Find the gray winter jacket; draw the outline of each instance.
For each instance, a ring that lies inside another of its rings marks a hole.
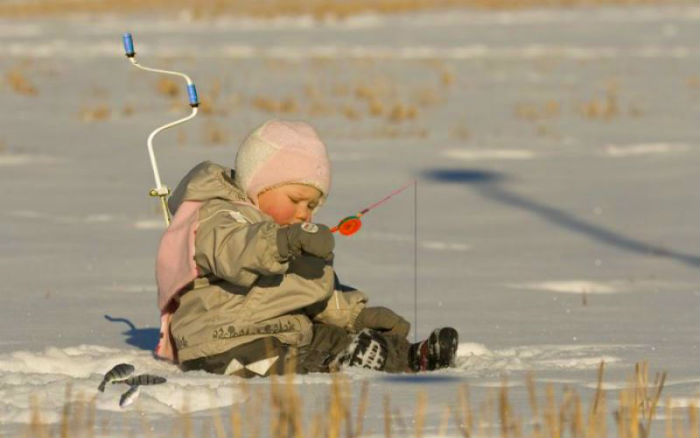
[[[248,201],[243,191],[234,184],[232,170],[210,162],[203,162],[194,168],[180,183],[169,200],[169,209],[177,217],[178,208],[186,201],[198,201],[199,205],[194,243],[194,258],[197,278],[179,292],[174,300],[179,303],[170,320],[170,331],[176,347],[179,362],[220,353],[262,337],[273,336],[288,345],[301,346],[308,344],[312,337],[312,320],[341,327],[351,332],[355,331],[355,320],[368,299],[361,291],[336,291],[335,275],[331,264],[315,258],[288,260],[279,255],[276,238],[279,225]]]

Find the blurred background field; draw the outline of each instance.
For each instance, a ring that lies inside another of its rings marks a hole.
[[[424,11],[467,8],[486,10],[508,10],[545,7],[568,7],[618,5],[673,4],[691,4],[691,0],[206,0],[196,1],[174,0],[3,0],[0,4],[0,16],[14,16],[18,17],[37,16],[46,14],[57,15],[86,12],[95,13],[118,13],[151,12],[160,14],[175,10],[186,10],[198,18],[208,18],[224,15],[246,16],[260,18],[272,18],[299,15],[309,15],[315,18],[343,18],[358,14],[371,13],[389,14]]]

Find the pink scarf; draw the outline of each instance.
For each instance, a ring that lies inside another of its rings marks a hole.
[[[198,212],[202,202],[198,201],[185,201],[179,206],[171,224],[167,229],[161,239],[158,250],[156,265],[156,278],[158,290],[158,306],[161,312],[160,339],[154,352],[157,357],[177,363],[177,352],[170,333],[169,327],[172,314],[176,311],[179,304],[178,296],[180,291],[199,276],[194,259],[195,251],[195,234],[199,224],[198,219]]]

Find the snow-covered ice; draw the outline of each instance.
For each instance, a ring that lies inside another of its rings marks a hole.
[[[413,413],[418,391],[427,391],[429,433],[437,433],[444,405],[456,403],[458,384],[468,383],[473,401],[486,400],[507,376],[511,400],[519,413],[529,413],[525,375],[531,371],[538,386],[553,384],[576,389],[588,402],[596,390],[598,365],[605,361],[604,389],[623,389],[637,362],[647,360],[651,374],[668,372],[664,394],[677,407],[697,406],[700,398],[700,149],[700,6],[682,3],[660,6],[413,13],[391,16],[370,15],[318,22],[307,17],[266,20],[224,18],[199,21],[184,13],[175,18],[145,16],[44,18],[0,21],[0,91],[5,109],[0,118],[0,297],[0,435],[24,432],[36,399],[45,422],[59,422],[67,385],[116,424],[139,424],[134,411],[161,425],[152,435],[169,435],[172,421],[185,411],[207,420],[218,409],[251,405],[250,394],[271,389],[269,379],[252,379],[253,392],[244,392],[239,379],[184,372],[151,357],[159,322],[155,299],[154,256],[163,224],[156,201],[146,195],[154,183],[144,143],[152,128],[187,113],[187,105],[155,93],[158,77],[132,68],[122,54],[121,32],[132,31],[141,63],[188,72],[214,110],[155,140],[162,178],[171,188],[194,164],[207,159],[231,165],[237,144],[250,129],[271,116],[255,101],[290,99],[294,111],[281,117],[310,119],[327,142],[333,165],[333,192],[316,220],[329,224],[356,212],[409,181],[418,180],[418,192],[406,191],[363,217],[363,229],[350,239],[338,238],[335,264],[342,280],[368,293],[373,304],[392,307],[412,322],[420,339],[441,324],[456,326],[461,336],[456,369],[444,370],[422,380],[357,370],[346,373],[354,389],[369,381],[371,398],[367,413],[368,436],[379,435],[383,424],[382,395],[388,394],[398,412]],[[124,385],[109,385],[104,394],[96,391],[103,373],[119,362],[133,363],[138,371],[166,376],[168,384],[142,388],[133,406],[118,408]],[[332,380],[327,374],[294,377],[309,414],[325,407]],[[370,88],[385,116],[372,116],[367,102],[356,96]],[[413,106],[413,118],[390,120],[390,109]],[[22,94],[20,76],[36,88],[36,95]]]

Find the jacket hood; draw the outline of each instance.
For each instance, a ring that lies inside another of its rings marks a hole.
[[[251,203],[242,189],[237,186],[234,180],[235,175],[233,170],[209,161],[205,161],[192,168],[188,173],[179,183],[168,200],[168,207],[173,216],[184,201],[205,201],[213,199],[222,199],[237,202]]]

